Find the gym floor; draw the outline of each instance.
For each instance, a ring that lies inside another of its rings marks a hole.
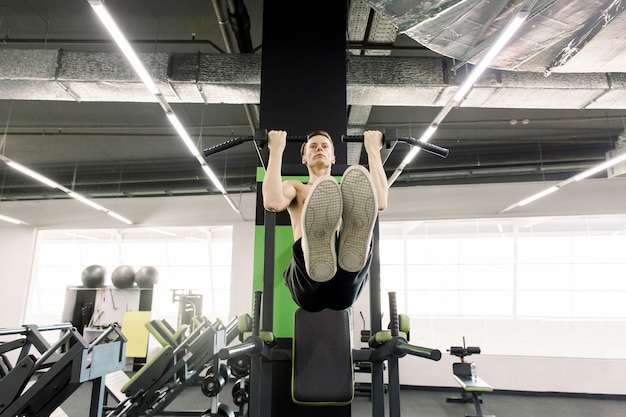
[[[567,395],[528,394],[520,395],[494,392],[483,396],[482,412],[486,415],[494,415],[499,417],[626,417],[626,397],[613,398]],[[463,417],[467,414],[476,414],[473,403],[459,403],[447,402],[446,398],[459,396],[461,391],[408,388],[401,392],[401,412],[402,416],[421,417]],[[166,410],[205,410],[210,404],[210,400],[202,394],[199,385],[183,390]],[[70,417],[86,417],[90,392],[90,383],[85,383],[63,404],[62,409]],[[371,403],[368,397],[358,396],[352,401],[352,417],[372,417]],[[221,398],[232,407],[232,401],[230,397],[231,387],[227,385],[222,392]],[[389,416],[389,411],[386,407],[385,415]]]

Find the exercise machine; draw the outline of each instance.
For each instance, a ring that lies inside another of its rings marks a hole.
[[[290,358],[292,365],[290,392],[293,403],[303,406],[321,406],[342,407],[350,405],[355,396],[354,363],[371,363],[372,366],[387,363],[389,367],[389,410],[392,417],[400,416],[399,359],[407,355],[412,355],[436,361],[441,359],[441,351],[413,345],[408,343],[410,328],[407,315],[397,315],[395,292],[389,292],[391,322],[388,330],[379,331],[369,337],[367,349],[352,349],[350,310],[339,311],[327,309],[313,313],[300,309],[295,310],[294,333]],[[250,359],[261,357],[269,361],[280,353],[273,351],[277,341],[267,332],[261,337],[258,326],[254,323],[252,331],[241,344],[223,348],[219,353],[219,358],[230,360],[246,356]],[[252,322],[258,324],[262,292],[256,292]]]
[[[199,316],[194,318],[194,326],[192,332],[187,331],[192,327],[184,323],[175,330],[164,320],[153,320],[145,324],[149,331],[162,346],[161,350],[136,373],[130,378],[117,374],[113,384],[107,386],[110,395],[119,402],[115,407],[110,407],[106,417],[136,417],[150,415],[178,415],[207,416],[217,412],[218,404],[212,404],[208,409],[198,410],[184,410],[166,411],[165,408],[185,389],[200,382],[204,393],[208,396],[205,391],[214,392],[212,385],[216,380],[220,367],[216,352],[233,341],[237,335],[237,320],[234,319],[226,325],[219,320],[213,322],[205,317]],[[222,387],[228,378],[227,374],[223,379]]]
[[[460,362],[453,363],[453,377],[461,387],[461,393],[460,397],[447,397],[446,402],[468,403],[472,402],[475,406],[476,414],[474,415],[466,414],[466,417],[496,417],[492,415],[484,415],[481,408],[482,399],[479,397],[483,393],[492,392],[493,388],[485,381],[477,375],[476,367],[473,362],[466,362],[465,357],[481,353],[480,347],[471,346],[465,347],[465,338],[463,338],[463,346],[453,346],[448,350],[450,354],[460,358]]]
[[[2,368],[0,383],[0,417],[31,416],[50,416],[85,382],[92,381],[91,406],[89,412],[90,417],[100,416],[105,392],[104,379],[106,375],[124,368],[126,339],[117,325],[111,325],[97,338],[89,344],[71,323],[47,326],[25,325],[21,328],[9,329],[0,329],[0,336],[18,336],[18,338],[0,344],[0,354],[2,358]],[[60,338],[51,345],[41,332],[59,330],[61,334]],[[12,354],[18,358],[14,363],[8,358]]]
[[[360,333],[360,341],[362,344],[362,349],[369,349],[369,342],[372,335],[370,330],[365,327],[367,327],[365,318],[362,312],[359,312],[361,319],[363,323],[363,327]],[[370,397],[373,392],[369,383],[355,382],[355,396],[365,396]],[[372,374],[372,363],[369,361],[355,361],[354,369],[355,373]],[[388,393],[388,384],[384,384],[384,393]]]
[[[189,325],[193,327],[194,323],[194,318],[202,315],[203,294],[194,293],[190,290],[178,290],[174,289],[172,292],[172,303],[179,303],[178,322],[178,326],[185,324]]]
[[[283,287],[274,285],[282,280],[282,267],[276,268],[276,247],[291,247],[293,236],[287,214],[268,212],[260,208],[257,212],[257,233],[262,236],[263,261],[261,274],[255,276],[255,296],[253,321],[257,327],[242,344],[224,349],[220,353],[220,358],[230,360],[246,357],[245,362],[250,362],[250,372],[248,413],[249,417],[266,416],[279,417],[284,415],[344,417],[350,415],[350,405],[354,395],[354,363],[370,363],[372,416],[381,417],[385,414],[385,390],[389,393],[390,412],[392,417],[400,416],[399,359],[408,354],[439,361],[441,355],[438,350],[409,345],[406,334],[401,334],[397,325],[386,331],[381,329],[380,288],[380,267],[378,243],[378,221],[375,225],[369,279],[370,291],[371,339],[367,349],[352,350],[351,311],[324,311],[317,313],[309,313],[299,309],[287,293],[280,293]],[[250,141],[260,148],[267,140],[267,131],[257,129],[254,136],[233,139],[205,150],[203,155],[208,156]],[[391,149],[400,141],[420,147],[422,143],[411,138],[399,138],[395,132],[385,131],[385,144]],[[342,135],[342,142],[363,142],[363,136]],[[447,157],[447,150],[433,146],[428,148],[438,156]],[[307,137],[287,135],[287,142],[305,142]],[[394,294],[391,322],[398,322]],[[259,169],[257,193],[261,190],[263,171]],[[332,172],[341,174],[347,167],[335,165]],[[384,384],[383,372],[388,369],[388,385]],[[281,296],[283,300],[278,307],[274,301]],[[283,171],[283,175],[300,175]]]

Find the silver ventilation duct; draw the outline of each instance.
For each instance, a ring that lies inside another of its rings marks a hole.
[[[626,19],[622,12],[624,8],[620,0],[488,0],[437,1],[373,0],[369,3],[378,11],[389,18],[398,28],[400,33],[405,34],[431,50],[458,61],[460,66],[467,62],[476,63],[500,31],[520,9],[525,8],[530,12],[529,19],[490,66],[494,69],[546,73],[624,72],[626,65],[626,39],[624,30]]]

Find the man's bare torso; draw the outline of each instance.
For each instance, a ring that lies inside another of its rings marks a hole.
[[[296,189],[296,196],[287,209],[290,216],[294,238],[294,241],[298,239],[302,236],[301,217],[304,204],[312,186],[312,184],[304,184],[297,180],[286,180]]]

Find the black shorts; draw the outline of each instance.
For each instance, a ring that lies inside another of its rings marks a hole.
[[[283,273],[284,280],[295,302],[303,309],[312,312],[320,311],[326,308],[337,310],[342,310],[352,306],[359,296],[369,276],[369,266],[371,262],[371,248],[364,268],[358,272],[348,272],[338,267],[337,272],[331,280],[321,283],[312,280],[307,274],[304,259],[300,238],[292,246],[293,258]]]

